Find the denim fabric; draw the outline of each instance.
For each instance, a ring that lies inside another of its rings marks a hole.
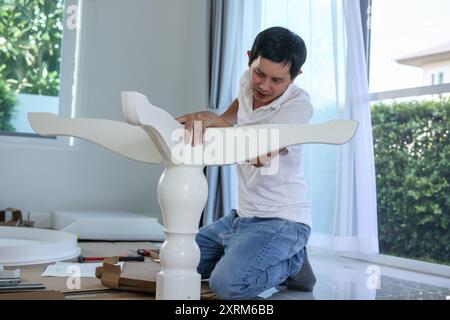
[[[234,209],[229,214],[215,222],[200,229],[196,239],[201,251],[201,259],[197,271],[205,278],[210,278],[210,288],[222,299],[250,299],[255,297],[260,293],[285,281],[289,276],[298,272],[303,264],[304,248],[310,235],[310,226],[283,219],[275,218],[243,218],[238,216]]]

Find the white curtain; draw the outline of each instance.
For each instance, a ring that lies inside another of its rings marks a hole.
[[[320,123],[339,118],[356,120],[360,123],[357,133],[352,142],[344,146],[312,145],[305,146],[305,174],[309,189],[309,198],[311,202],[313,227],[310,245],[337,251],[355,251],[368,254],[378,253],[378,240],[375,171],[370,106],[368,100],[368,85],[359,0],[262,0],[262,9],[261,30],[273,26],[284,26],[297,33],[305,40],[308,50],[308,58],[297,84],[310,93],[314,109],[313,123]]]
[[[248,67],[248,57],[246,52],[250,50],[254,39],[260,30],[261,20],[261,0],[214,0],[211,4],[211,55],[210,100],[209,107],[219,114],[223,113],[237,97],[241,75]],[[236,166],[209,166],[206,173],[209,187],[209,193],[201,224],[206,225],[229,213],[231,209],[236,208],[237,202],[237,179]]]

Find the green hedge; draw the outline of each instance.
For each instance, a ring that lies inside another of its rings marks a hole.
[[[377,184],[377,196],[380,249],[381,253],[441,263],[450,264],[450,128],[450,99],[443,99],[439,101],[385,104],[381,103],[373,106],[372,112]]]

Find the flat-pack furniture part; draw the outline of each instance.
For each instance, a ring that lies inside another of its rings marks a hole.
[[[77,236],[70,233],[59,231],[19,227],[10,227],[0,226],[0,264],[6,266],[12,266],[40,264],[70,259],[78,256],[81,250],[78,246],[77,240]]]
[[[125,122],[100,119],[76,118],[69,119],[46,113],[29,113],[29,123],[36,133],[46,136],[73,136],[93,142],[131,159],[151,164],[163,164],[165,169],[159,181],[157,190],[159,203],[161,208],[166,239],[160,250],[161,271],[157,274],[156,299],[200,299],[201,278],[196,269],[200,259],[200,252],[194,237],[198,232],[199,221],[208,196],[208,186],[203,170],[204,166],[213,165],[228,165],[248,161],[285,147],[306,143],[343,144],[349,141],[357,131],[358,122],[350,120],[336,120],[321,124],[290,125],[274,124],[224,128],[207,128],[205,134],[205,143],[194,146],[182,143],[184,127],[163,109],[153,106],[145,96],[136,92],[122,92],[122,105]],[[224,136],[244,143],[239,147],[223,140]]]
[[[96,268],[96,276],[105,287],[120,290],[155,294],[156,290],[156,281],[149,279],[143,279],[139,277],[127,276],[122,275],[121,267],[116,264],[119,260],[117,256],[103,262],[103,266]],[[202,282],[201,289],[201,299],[208,300],[217,300],[218,298],[212,291],[207,282]]]

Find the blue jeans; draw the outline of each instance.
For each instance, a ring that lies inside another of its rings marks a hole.
[[[282,283],[290,276],[298,272],[303,264],[304,248],[310,235],[310,226],[283,219],[275,218],[243,218],[238,216],[234,209],[228,214],[215,222],[200,229],[196,239],[201,251],[201,259],[197,270],[203,278],[210,278],[210,287],[220,299],[251,299],[266,290]]]

